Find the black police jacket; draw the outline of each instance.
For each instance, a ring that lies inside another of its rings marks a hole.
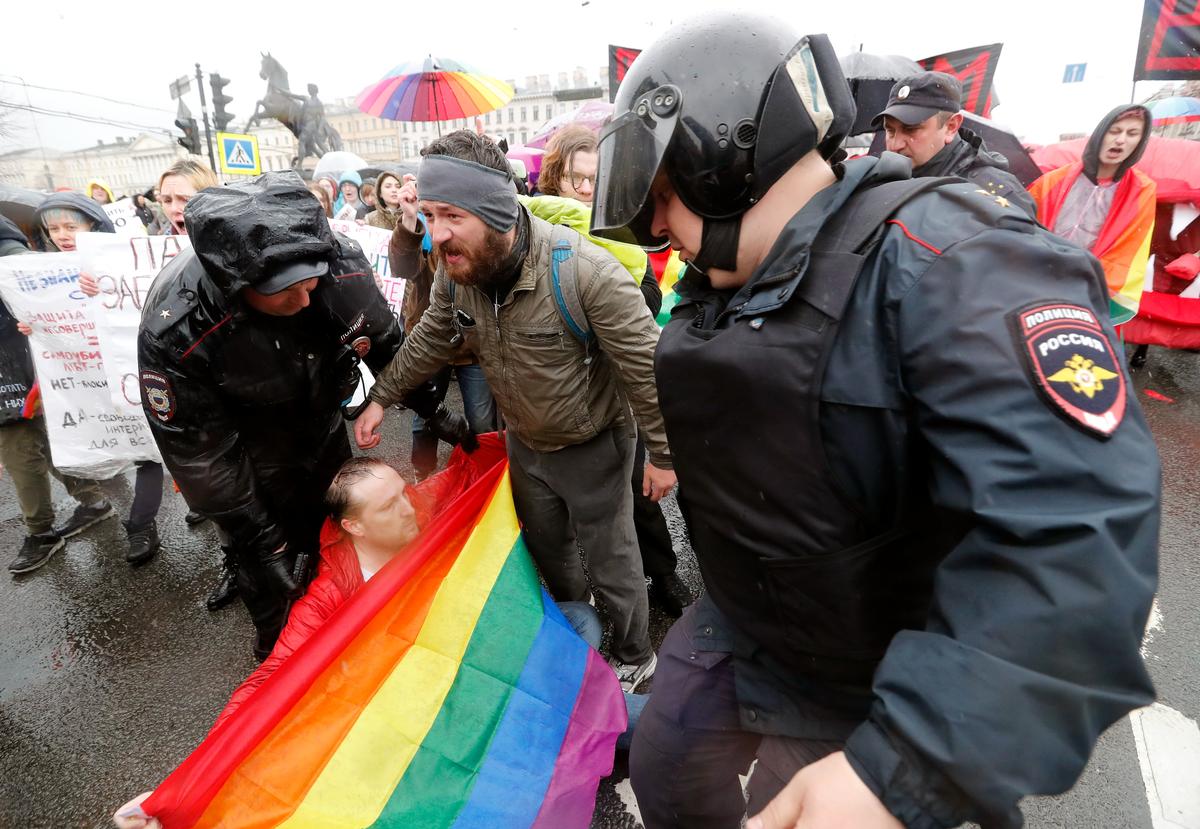
[[[981,137],[968,129],[960,128],[957,139],[944,147],[925,164],[914,169],[913,177],[935,177],[958,176],[973,182],[993,195],[1010,201],[1032,218],[1037,219],[1037,206],[1032,196],[1010,170],[1007,159],[1002,155],[987,149]]]
[[[819,233],[857,190],[909,175],[907,162],[887,154],[846,164],[839,182],[818,194],[794,217],[747,286],[734,295],[713,291],[702,278],[687,277],[656,354],[660,397],[691,537],[709,595],[696,619],[699,648],[732,651],[743,725],[749,730],[804,738],[847,739],[846,757],[887,807],[909,827],[941,827],[973,819],[988,826],[1020,826],[1018,799],[1027,794],[1063,792],[1075,782],[1102,730],[1154,696],[1138,650],[1155,587],[1160,493],[1158,458],[1107,320],[1103,275],[1093,257],[1053,236],[1011,205],[971,184],[947,180],[898,209],[859,256],[824,247]]]
[[[193,251],[185,251],[163,270],[146,298],[138,341],[141,399],[159,450],[190,506],[211,518],[232,540],[234,548],[261,556],[294,539],[297,511],[320,509],[321,498],[339,465],[351,454],[340,404],[349,397],[358,378],[358,356],[374,371],[382,371],[399,349],[403,336],[395,317],[376,287],[370,266],[357,245],[339,237],[330,270],[310,296],[311,305],[293,317],[273,317],[257,313],[217,288]],[[418,404],[430,415],[433,407]]]

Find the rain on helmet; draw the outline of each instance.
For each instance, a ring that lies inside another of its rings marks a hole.
[[[667,240],[651,233],[654,205],[649,195],[652,183],[662,168],[686,207],[705,219],[704,239],[698,257],[713,267],[733,267],[741,217],[799,159],[816,147],[828,158],[835,152],[853,122],[856,108],[831,44],[825,34],[797,38],[782,21],[753,15],[722,13],[700,17],[677,26],[636,57],[616,95],[613,119],[601,134],[591,231],[596,235],[649,248],[663,247]]]

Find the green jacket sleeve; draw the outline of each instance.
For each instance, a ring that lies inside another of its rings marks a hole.
[[[385,407],[395,404],[443,368],[456,354],[456,346],[451,342],[454,332],[450,297],[447,278],[440,271],[435,277],[430,305],[408,336],[394,359],[378,377],[370,395],[371,400]]]

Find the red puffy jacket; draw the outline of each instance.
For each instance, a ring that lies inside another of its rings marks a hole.
[[[214,730],[255,692],[265,680],[364,584],[361,568],[352,544],[332,520],[327,519],[321,531],[321,549],[317,574],[304,595],[291,608],[287,623],[268,658],[236,690],[214,724]],[[423,528],[478,478],[480,469],[488,469],[496,455],[505,453],[502,439],[494,434],[480,436],[480,448],[469,459],[460,449],[456,449],[446,469],[421,483],[407,488],[406,494],[416,510],[418,525]]]

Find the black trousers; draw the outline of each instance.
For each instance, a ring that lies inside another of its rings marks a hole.
[[[660,584],[676,571],[677,560],[670,534],[660,505],[643,495],[644,466],[646,454],[644,442],[639,432],[635,449],[632,479],[634,526],[640,551],[645,576]]]
[[[696,604],[691,606],[670,630],[659,651],[654,690],[634,732],[630,761],[631,781],[646,829],[739,829],[743,816],[761,811],[801,768],[843,748],[841,742],[768,736],[743,730],[739,717],[732,657],[730,653],[705,651],[694,644]],[[740,776],[747,774],[756,759],[754,771],[744,796]]]
[[[278,478],[266,482],[263,486],[277,490],[272,513],[286,535],[288,547],[288,567],[293,567],[297,554],[308,553],[308,573],[302,575],[302,581],[307,582],[309,574],[314,573],[318,561],[320,530],[328,513],[324,504],[324,495],[336,472],[351,455],[348,439],[344,431],[324,447],[321,459],[312,470],[297,469],[284,494],[285,483]],[[271,647],[286,622],[290,602],[264,574],[259,555],[230,548],[223,533],[221,539],[227,555],[235,561],[239,594],[258,632],[260,643]]]

